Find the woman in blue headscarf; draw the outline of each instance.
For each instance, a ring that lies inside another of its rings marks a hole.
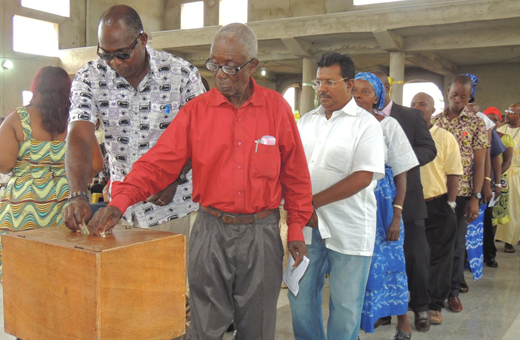
[[[355,83],[352,94],[358,105],[371,113],[380,121],[384,136],[385,148],[386,177],[378,181],[375,191],[377,202],[377,224],[375,246],[366,290],[361,324],[361,328],[366,332],[373,332],[376,321],[380,318],[385,317],[386,324],[390,323],[388,316],[398,315],[397,332],[394,339],[401,340],[411,339],[411,327],[407,319],[408,299],[408,288],[403,247],[404,237],[404,228],[401,215],[406,192],[406,175],[408,170],[419,165],[418,161],[404,132],[397,121],[393,118],[380,115],[379,111],[383,109],[385,97],[385,89],[379,78],[371,73],[358,73],[355,78]]]

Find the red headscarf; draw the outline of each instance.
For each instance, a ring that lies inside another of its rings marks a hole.
[[[502,120],[502,118],[501,111],[495,107],[490,107],[483,111],[485,115],[494,114],[498,116],[500,121]]]

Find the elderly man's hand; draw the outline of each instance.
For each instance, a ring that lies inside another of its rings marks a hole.
[[[94,216],[90,221],[87,227],[92,235],[99,236],[103,233],[109,232],[118,222],[122,216],[122,212],[117,208],[112,206],[108,206],[105,208],[101,208]]]
[[[170,204],[175,194],[177,189],[178,183],[179,182],[175,181],[166,188],[158,193],[151,196],[147,199],[147,202],[160,206],[164,206]]]
[[[91,207],[87,197],[81,197],[79,196],[74,198],[69,202],[66,205],[63,211],[63,219],[66,226],[73,231],[80,232],[82,227],[83,223],[88,223],[92,217],[92,211]]]
[[[293,268],[296,268],[303,260],[303,255],[308,256],[308,251],[307,247],[304,242],[300,241],[292,241],[288,243],[288,249],[289,251],[292,255],[295,261]]]

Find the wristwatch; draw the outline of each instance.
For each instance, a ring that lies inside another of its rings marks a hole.
[[[454,201],[447,201],[447,204],[454,210],[456,209],[457,205],[458,204]]]
[[[186,174],[182,173],[180,173],[179,177],[177,179],[178,183],[181,184],[187,183],[189,181],[186,176]]]
[[[481,193],[472,193],[471,196],[474,197],[475,197],[480,200],[482,197]]]

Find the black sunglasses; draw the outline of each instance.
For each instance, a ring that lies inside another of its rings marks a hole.
[[[97,48],[97,55],[102,59],[108,61],[112,60],[115,57],[121,60],[125,60],[130,58],[132,52],[136,46],[140,38],[144,32],[142,31],[141,31],[130,48],[127,52],[122,52],[106,53],[100,52],[99,42]]]

